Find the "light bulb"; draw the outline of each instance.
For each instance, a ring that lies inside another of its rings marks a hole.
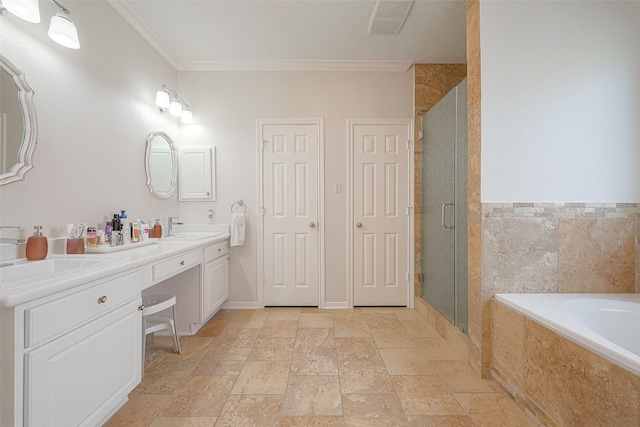
[[[183,123],[188,124],[192,124],[193,122],[193,118],[191,110],[189,108],[185,108],[182,112],[182,117],[181,119]]]
[[[156,98],[155,102],[158,107],[162,109],[168,109],[170,106],[170,98],[169,93],[168,93],[164,90],[159,90],[156,94]]]
[[[177,100],[173,100],[170,104],[169,109],[169,113],[174,116],[179,117],[181,117],[183,112],[182,108],[182,104],[178,101]]]
[[[1,5],[13,14],[18,17],[29,22],[35,23],[39,23],[41,20],[39,10],[38,0],[3,0]]]
[[[80,46],[76,27],[71,20],[64,14],[59,13],[51,18],[48,34],[50,38],[65,47],[73,49],[79,49]]]

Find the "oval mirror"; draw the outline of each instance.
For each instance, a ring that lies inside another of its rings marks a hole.
[[[151,132],[147,138],[146,143],[145,165],[147,180],[147,185],[151,193],[156,197],[162,199],[168,198],[174,194],[176,186],[177,168],[177,153],[175,145],[171,138],[166,133],[158,131],[159,132]]]
[[[33,91],[26,81],[25,74],[12,64],[4,55],[0,54],[0,185],[5,185],[15,181],[23,180],[26,172],[33,168],[33,157],[36,145],[37,125],[35,110],[33,103]]]

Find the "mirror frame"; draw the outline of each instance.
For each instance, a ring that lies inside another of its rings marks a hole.
[[[177,177],[177,150],[174,142],[165,132],[159,131],[149,133],[146,140],[145,161],[145,168],[147,181],[146,183],[149,189],[150,193],[159,199],[166,199],[170,197],[175,193]],[[151,182],[150,159],[153,139],[157,137],[161,137],[165,139],[169,145],[171,151],[172,165],[173,168],[171,180],[171,186],[167,194],[159,194],[154,189]]]
[[[33,168],[33,159],[37,141],[37,120],[33,100],[34,92],[27,82],[25,74],[10,61],[4,55],[0,53],[0,67],[10,74],[14,82],[18,89],[19,100],[23,115],[24,125],[24,132],[18,156],[18,162],[6,173],[0,175],[0,187],[16,181],[24,180],[24,176],[29,170]]]

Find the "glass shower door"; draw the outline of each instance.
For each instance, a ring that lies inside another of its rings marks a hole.
[[[421,296],[463,331],[467,331],[467,149],[467,88],[465,79],[424,115],[422,121],[423,136],[422,145],[422,232],[421,271],[423,279],[421,286]]]

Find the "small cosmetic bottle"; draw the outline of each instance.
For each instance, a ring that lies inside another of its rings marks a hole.
[[[96,230],[96,227],[87,227],[87,247],[90,248],[97,248],[98,238]]]

